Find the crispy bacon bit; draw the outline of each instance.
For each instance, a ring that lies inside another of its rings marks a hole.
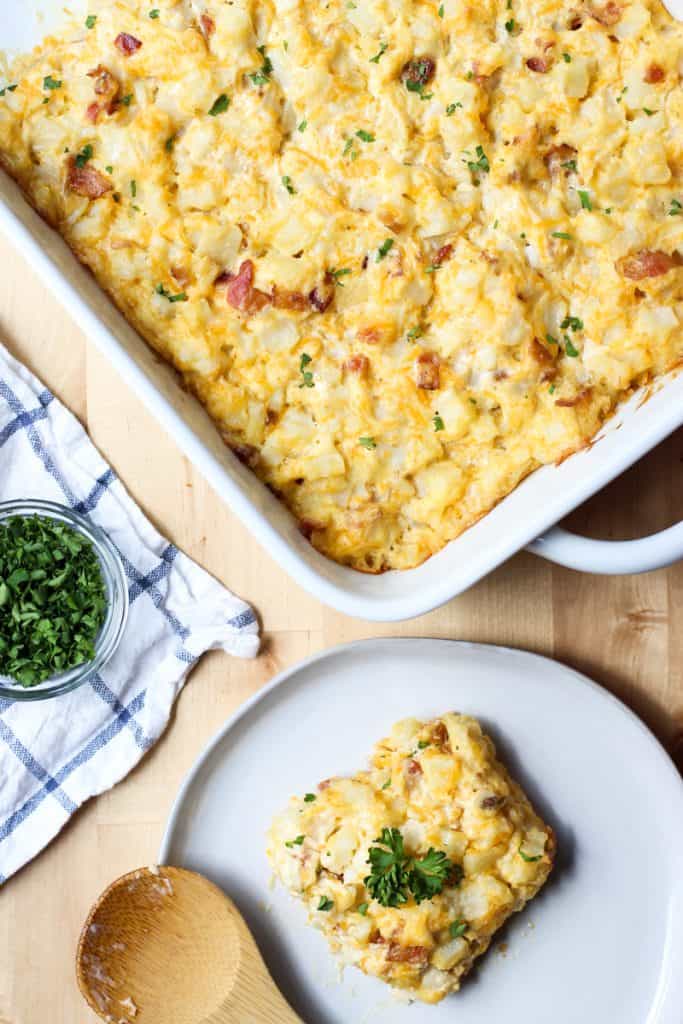
[[[547,58],[539,57],[530,57],[525,62],[527,67],[532,71],[538,73],[547,73],[550,69],[552,67],[553,61]]]
[[[531,357],[541,366],[546,366],[554,362],[553,354],[547,349],[537,337],[534,337],[530,343],[529,352]]]
[[[397,942],[393,941],[389,943],[386,958],[388,961],[393,962],[406,963],[420,967],[426,967],[429,961],[429,952],[427,948],[423,946],[403,946]]]
[[[245,465],[253,469],[258,461],[259,455],[259,449],[252,445],[248,444],[238,444],[230,443],[229,446],[237,458]]]
[[[127,33],[120,33],[115,39],[114,44],[123,55],[129,57],[142,47],[142,42],[135,37]]]
[[[236,275],[230,271],[225,270],[221,272],[215,280],[214,283],[215,286],[219,286],[225,284],[227,284],[234,279]]]
[[[573,398],[562,398],[556,400],[555,405],[559,407],[571,408],[576,406],[591,396],[592,392],[592,388],[588,387],[581,390]]]
[[[366,376],[370,366],[370,361],[365,355],[357,354],[352,356],[343,363],[343,369],[359,376]]]
[[[583,19],[581,15],[577,12],[573,12],[573,13],[568,24],[569,31],[576,31],[582,27],[583,23]]]
[[[556,177],[560,174],[563,169],[562,165],[574,159],[577,154],[577,150],[573,147],[567,144],[561,144],[551,147],[545,154],[544,160],[551,176]],[[566,174],[569,172],[569,168],[564,168]]]
[[[416,85],[423,86],[427,85],[433,78],[436,70],[436,62],[431,57],[423,56],[412,60],[406,63],[403,68],[401,73],[401,77],[404,82],[409,82]]]
[[[77,165],[75,157],[71,156],[67,162],[67,173],[66,184],[71,191],[90,199],[97,199],[112,191],[113,187],[110,181],[90,164],[85,164],[82,168]]]
[[[99,117],[101,110],[100,103],[94,102],[87,107],[86,112],[86,120],[94,124],[96,123]]]
[[[309,294],[308,298],[311,306],[319,313],[324,313],[332,303],[334,295],[334,285],[328,281],[324,285],[316,285]]]
[[[589,12],[592,17],[604,26],[613,26],[620,20],[623,8],[613,0],[609,0],[602,6],[593,6],[589,8]]]
[[[443,750],[450,749],[448,729],[443,722],[439,722],[432,728],[432,742]]]
[[[503,806],[505,802],[505,797],[501,795],[496,795],[492,794],[483,798],[480,805],[481,809],[486,810],[496,810]]]
[[[416,382],[418,388],[426,390],[435,390],[440,388],[440,361],[438,355],[432,352],[423,352],[418,357],[415,364]]]
[[[649,84],[656,84],[662,82],[665,77],[665,71],[661,66],[653,62],[645,69],[644,77],[644,81]]]
[[[453,251],[453,244],[444,244],[437,252],[434,261],[435,265],[439,266],[446,262],[451,258]]]
[[[423,774],[423,770],[420,764],[416,760],[412,759],[407,762],[406,769],[407,774],[412,777],[419,776]]]
[[[200,16],[200,23],[203,33],[207,39],[214,34],[216,28],[214,19],[208,14],[205,13]]]
[[[681,260],[676,253],[672,255],[660,250],[640,250],[632,255],[620,258],[615,265],[617,270],[622,276],[635,281],[660,276],[681,265]]]
[[[507,370],[503,369],[496,369],[493,374],[493,379],[497,381],[501,381],[507,379],[509,375]]]
[[[90,104],[86,111],[86,119],[92,123],[96,123],[101,113],[105,112],[111,116],[118,108],[118,99],[121,88],[120,82],[104,65],[100,64],[88,73],[88,77],[94,78],[94,91],[99,100]]]
[[[316,531],[325,530],[325,524],[312,520],[304,518],[299,521],[298,527],[300,532],[306,539],[310,541],[312,534]],[[318,788],[321,790],[325,788],[329,785],[329,779],[325,782],[320,783]]]
[[[227,300],[233,308],[250,313],[258,310],[271,301],[271,296],[253,287],[254,273],[254,266],[251,260],[242,261],[237,275],[233,275],[228,284],[227,291]]]
[[[307,308],[307,302],[306,298],[301,292],[282,289],[276,286],[273,290],[272,297],[272,302],[275,307],[297,311],[302,311]]]
[[[383,331],[381,327],[372,327],[368,326],[358,330],[357,335],[359,340],[368,344],[378,344],[382,339],[383,335]]]

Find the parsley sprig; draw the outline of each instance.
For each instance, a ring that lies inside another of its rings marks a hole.
[[[369,849],[368,862],[371,866],[371,873],[363,880],[371,896],[384,906],[397,907],[407,903],[411,895],[417,904],[440,893],[449,879],[456,885],[462,876],[460,871],[448,858],[446,854],[431,847],[423,858],[409,857],[405,852],[402,834],[397,828],[385,828]]]
[[[57,674],[94,659],[96,638],[105,619],[107,599],[99,561],[91,542],[66,524],[39,516],[13,516],[0,525],[0,663],[2,674],[11,677],[24,687],[34,686]]]
[[[270,76],[273,70],[273,66],[271,60],[266,54],[266,47],[263,45],[256,48],[264,61],[258,71],[250,73],[248,76],[255,85],[262,86],[269,84],[270,80]]]

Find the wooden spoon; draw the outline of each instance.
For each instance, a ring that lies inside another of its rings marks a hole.
[[[105,891],[90,912],[79,939],[76,968],[79,987],[90,1007],[108,1024],[303,1024],[276,988],[244,920],[232,901],[216,886],[197,873],[174,867],[142,868],[122,876]]]

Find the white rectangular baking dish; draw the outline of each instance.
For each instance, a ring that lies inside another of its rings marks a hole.
[[[60,239],[26,203],[15,184],[0,171],[0,226],[60,299],[82,329],[117,368],[201,472],[280,565],[316,597],[346,614],[375,621],[398,621],[418,615],[450,600],[524,546],[564,564],[591,572],[636,572],[665,565],[683,557],[683,522],[645,540],[618,543],[587,540],[550,527],[632,464],[683,423],[683,374],[671,374],[646,402],[636,394],[602,430],[600,442],[557,465],[541,468],[479,522],[418,568],[376,576],[362,574],[335,564],[315,551],[302,537],[292,516],[228,450],[199,403],[181,390],[174,372],[157,358],[116,309]],[[0,47],[26,51],[62,13],[60,0],[27,0],[19,6],[0,0]],[[70,6],[78,12],[86,7],[79,1]]]

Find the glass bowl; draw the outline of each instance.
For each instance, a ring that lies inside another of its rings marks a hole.
[[[68,693],[81,685],[101,670],[114,654],[122,638],[128,615],[128,590],[122,562],[115,546],[105,533],[83,516],[66,507],[56,503],[36,499],[0,502],[0,523],[13,516],[38,516],[60,521],[86,537],[92,544],[99,559],[107,598],[107,614],[95,643],[95,655],[93,659],[52,677],[35,686],[24,687],[3,674],[0,665],[0,697],[20,701],[42,700]]]

